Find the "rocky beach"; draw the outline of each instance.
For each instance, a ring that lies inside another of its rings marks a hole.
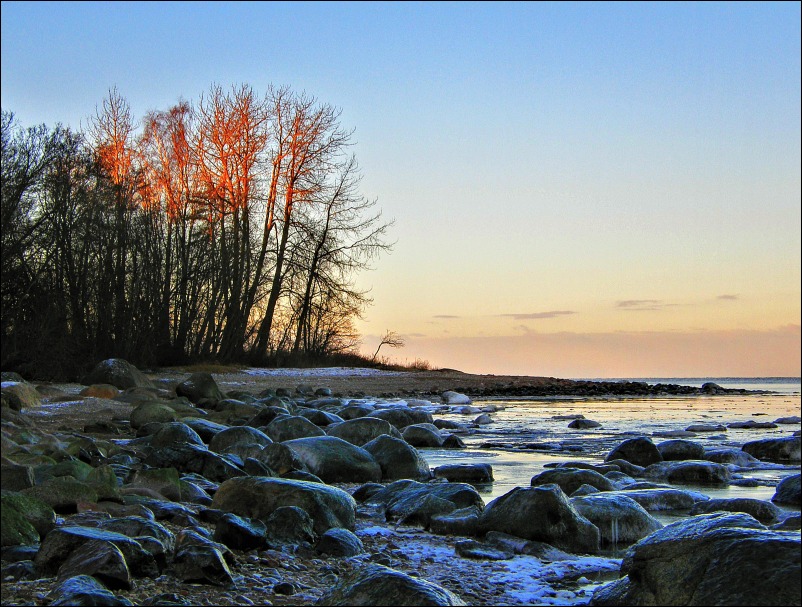
[[[759,400],[760,394],[710,383],[697,387],[669,383],[576,381],[553,378],[471,375],[456,371],[298,370],[218,369],[211,373],[189,369],[143,371],[112,358],[75,384],[30,383],[13,374],[2,374],[2,605],[490,605],[644,605],[737,604],[800,605],[800,398]],[[689,411],[694,399],[705,399],[706,412]],[[753,410],[737,408],[742,396]]]

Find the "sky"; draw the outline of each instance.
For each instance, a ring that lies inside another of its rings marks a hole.
[[[356,278],[374,301],[357,325],[369,354],[387,330],[403,335],[405,347],[380,352],[403,364],[423,359],[433,366],[478,373],[584,377],[799,376],[801,343],[800,3],[584,3],[470,3],[2,2],[2,106],[24,125],[61,123],[79,129],[115,85],[137,116],[173,105],[180,98],[195,100],[212,85],[249,84],[258,92],[284,84],[342,109],[341,125],[354,129],[354,150],[363,174],[362,191],[392,221],[393,250]]]

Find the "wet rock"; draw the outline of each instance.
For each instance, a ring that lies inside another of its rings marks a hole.
[[[434,606],[466,605],[459,597],[444,588],[430,582],[412,577],[402,572],[379,565],[372,564],[359,569],[352,575],[341,580],[337,586],[325,594],[317,601],[317,605],[345,606],[360,605],[390,605],[405,606],[428,605]]]
[[[400,480],[388,485],[364,501],[369,504],[383,504],[387,518],[422,523],[425,527],[435,515],[446,514],[458,509],[474,506],[482,508],[484,503],[476,489],[469,485],[461,483],[421,483],[410,480]]]
[[[130,426],[134,429],[138,429],[148,424],[155,423],[163,424],[177,421],[178,417],[174,409],[166,404],[155,401],[146,401],[134,408],[130,415]]]
[[[227,586],[233,583],[233,576],[221,552],[216,548],[211,546],[189,545],[177,551],[172,562],[171,571],[174,576],[185,583],[203,583],[221,586]]]
[[[204,446],[204,442],[201,436],[187,424],[180,422],[170,422],[162,424],[158,430],[151,436],[150,445],[155,448],[159,448],[172,446],[178,443],[189,443]]]
[[[315,529],[315,523],[311,516],[304,509],[294,506],[283,506],[278,508],[270,514],[265,521],[266,537],[269,544],[278,547],[287,545],[314,544],[318,537]]]
[[[336,411],[336,414],[343,418],[346,421],[372,415],[375,409],[372,405],[362,404],[351,404]]]
[[[636,465],[624,459],[613,459],[606,462],[609,465],[614,465],[618,467],[620,472],[633,477],[637,477],[642,475],[645,468],[644,466]],[[595,466],[591,469],[598,469]],[[602,470],[596,470],[600,472]],[[605,471],[604,474],[608,474]]]
[[[48,604],[52,606],[89,606],[102,605],[112,607],[134,605],[128,599],[117,597],[92,576],[86,575],[80,575],[67,579],[47,595]]]
[[[771,499],[772,502],[780,504],[799,507],[802,502],[800,495],[800,474],[796,474],[785,478],[778,483],[774,495]]]
[[[470,405],[472,402],[471,398],[464,394],[458,392],[452,391],[446,391],[441,394],[441,397],[444,403],[450,405]]]
[[[788,416],[786,417],[782,417],[775,420],[774,421],[775,424],[798,424],[802,423],[802,417],[798,416]]]
[[[139,370],[132,364],[122,359],[108,359],[101,362],[87,375],[80,382],[85,385],[100,384],[109,384],[123,390],[130,388],[155,388],[154,384]]]
[[[403,428],[402,436],[405,441],[414,447],[419,448],[438,448],[442,446],[444,440],[436,426],[432,424],[412,424]]]
[[[248,420],[245,425],[256,428],[260,428],[268,425],[273,421],[280,416],[291,416],[290,410],[282,405],[268,405],[262,409]],[[270,402],[275,402],[278,400],[272,398]]]
[[[674,488],[662,487],[650,488],[626,489],[617,491],[617,493],[631,498],[641,505],[646,511],[659,511],[684,510],[692,508],[694,504],[700,501],[707,501],[700,494]]]
[[[734,465],[740,467],[753,467],[760,464],[760,460],[747,453],[742,450],[741,449],[713,449],[705,452],[703,459],[717,463],[727,465]]]
[[[64,476],[49,479],[31,488],[23,490],[21,493],[35,498],[47,504],[58,513],[73,513],[78,511],[78,502],[98,502],[98,494],[89,483],[80,481],[68,476]]]
[[[264,520],[277,508],[283,506],[297,506],[307,512],[314,519],[316,532],[321,533],[332,527],[343,527],[351,530],[355,529],[356,503],[349,494],[335,487],[302,481],[261,477],[239,477],[223,482],[214,496],[212,507],[244,517]]]
[[[380,465],[368,451],[341,439],[329,436],[319,436],[285,441],[284,444],[292,450],[304,464],[307,470],[327,483],[344,482],[352,482],[359,483],[380,481],[382,477],[382,471]]]
[[[213,539],[233,549],[242,550],[249,550],[263,547],[266,542],[266,528],[264,523],[240,517],[231,513],[224,513],[216,523]]]
[[[101,582],[109,589],[131,589],[131,575],[123,553],[112,542],[91,540],[76,548],[59,567],[57,577],[60,581],[79,575],[86,575],[91,576]]]
[[[728,485],[732,477],[729,471],[725,466],[713,462],[696,460],[686,460],[684,461],[672,461],[653,464],[644,470],[644,476],[648,478],[665,481],[676,484],[703,484]]]
[[[574,498],[570,500],[575,509],[599,529],[602,543],[615,545],[633,543],[664,526],[634,500],[624,495],[612,493],[600,494]]]
[[[19,411],[37,406],[41,404],[41,396],[34,386],[24,381],[3,381],[1,390],[3,407],[7,406],[14,411]]]
[[[697,433],[702,433],[719,432],[726,431],[726,427],[720,424],[693,424],[687,427],[685,431]]]
[[[304,470],[305,466],[298,456],[288,447],[281,443],[273,443],[265,446],[257,456],[256,459],[280,476],[296,470]]]
[[[771,429],[776,428],[779,426],[772,422],[758,422],[754,420],[746,420],[748,421],[734,422],[727,425],[728,428],[733,429]]]
[[[380,466],[382,480],[410,479],[415,480],[429,480],[432,475],[429,465],[415,448],[402,439],[384,434],[363,445],[363,449],[369,453]]]
[[[644,436],[625,440],[610,452],[605,459],[606,463],[614,460],[621,459],[636,465],[645,467],[663,460],[659,451],[652,441]]]
[[[79,547],[91,541],[107,542],[113,544],[121,551],[132,574],[139,576],[156,577],[159,573],[153,556],[142,547],[137,541],[119,533],[80,526],[73,527],[59,527],[50,531],[44,539],[40,548],[34,560],[38,570],[44,575],[55,574],[64,561]]]
[[[301,416],[291,416],[282,418],[277,417],[264,428],[264,433],[276,442],[283,442],[297,439],[320,436],[326,436],[326,432],[307,419]]]
[[[2,532],[3,540],[0,545],[4,546],[26,544],[38,542],[39,538],[45,536],[56,524],[56,515],[53,509],[45,502],[30,495],[3,490],[0,505],[0,514],[2,514]],[[34,530],[37,538],[30,541],[9,541],[14,538],[18,540],[34,538],[29,528],[20,522],[15,524],[15,521],[25,520]],[[24,538],[18,534],[24,529]]]
[[[178,471],[174,467],[168,468],[154,468],[137,470],[131,478],[130,482],[126,486],[129,493],[136,488],[143,488],[157,493],[172,501],[181,501],[182,497],[182,489]]]
[[[463,440],[458,436],[454,434],[450,434],[444,438],[442,448],[447,449],[463,449],[467,447]]]
[[[777,462],[800,462],[800,445],[801,441],[800,437],[784,437],[780,438],[769,438],[748,442],[742,446],[743,451],[755,457],[759,460]]]
[[[120,533],[128,537],[138,539],[142,537],[151,537],[159,541],[167,548],[172,549],[175,540],[172,532],[158,522],[143,517],[135,516],[127,516],[129,517],[116,518],[106,521],[101,522],[98,526],[99,529]]]
[[[477,540],[460,540],[455,543],[455,553],[461,557],[485,561],[509,560],[513,558],[514,553],[510,551],[501,549],[478,541]]]
[[[176,394],[179,396],[185,396],[194,404],[203,406],[204,404],[217,402],[225,399],[212,375],[208,373],[193,373],[190,377],[176,386]]]
[[[596,553],[599,548],[600,534],[598,528],[577,512],[559,486],[553,484],[527,488],[519,487],[496,499],[486,506],[480,518],[479,525],[482,532],[497,531],[514,535],[526,539],[545,542],[570,552],[585,553]]]
[[[443,514],[437,514],[430,516],[429,520],[428,529],[433,533],[440,535],[460,535],[464,536],[477,535],[479,519],[483,509],[475,505],[466,508],[462,508]]]
[[[117,387],[110,384],[104,384],[93,384],[83,389],[79,392],[79,395],[85,397],[91,397],[98,398],[113,399],[118,396],[120,391]]]
[[[578,557],[556,548],[549,544],[542,542],[526,540],[516,536],[494,531],[489,531],[485,537],[485,541],[506,551],[510,551],[515,554],[519,554],[533,556],[545,562],[550,562],[570,560],[576,560]]]
[[[34,486],[34,477],[33,470],[30,466],[20,465],[12,462],[7,464],[3,463],[0,469],[0,486],[2,490],[18,491]]]
[[[40,535],[29,521],[25,518],[24,514],[7,500],[5,494],[2,499],[2,510],[0,510],[1,531],[0,536],[0,545],[4,546],[14,546],[38,543],[40,539]]]
[[[705,452],[704,448],[701,444],[687,440],[677,439],[673,440],[664,441],[658,444],[657,447],[664,461],[700,460],[705,459]]]
[[[800,539],[797,533],[770,531],[747,514],[712,514],[695,517],[669,525],[649,536],[629,549],[621,567],[622,578],[597,590],[591,599],[590,605],[798,605],[800,593]]]
[[[364,553],[364,547],[360,539],[350,531],[340,528],[332,528],[321,535],[315,547],[316,551],[322,554],[337,557],[349,557]]]
[[[736,512],[745,513],[750,515],[764,525],[769,525],[777,523],[781,519],[782,512],[779,508],[770,502],[762,500],[750,498],[718,498],[696,503],[689,513],[693,516],[718,512]]]
[[[209,450],[221,453],[225,451],[233,445],[244,444],[256,444],[263,447],[273,442],[270,437],[260,430],[247,426],[236,426],[224,430],[216,434],[209,443]]]
[[[598,428],[602,426],[602,424],[596,421],[588,419],[575,419],[568,424],[568,428],[577,429],[589,429]]]
[[[333,424],[341,423],[345,420],[339,416],[319,409],[307,408],[298,410],[298,415],[306,418],[317,426],[324,428]],[[337,405],[341,404],[337,398]]]
[[[798,531],[802,528],[802,518],[799,514],[795,514],[787,517],[781,522],[771,526],[770,528],[775,530]]]
[[[361,447],[383,434],[386,434],[400,439],[402,437],[399,431],[387,421],[369,416],[350,419],[329,428],[326,432],[329,436],[340,438],[348,442]]]
[[[444,478],[450,482],[477,484],[481,484],[490,483],[494,481],[492,465],[483,463],[475,464],[447,464],[439,466],[433,470],[434,478]]]
[[[556,484],[562,489],[565,494],[571,494],[584,484],[590,485],[601,491],[611,491],[615,489],[613,483],[598,472],[586,469],[564,468],[554,468],[556,469],[546,470],[532,478],[530,482],[531,486],[538,486],[552,484]]]

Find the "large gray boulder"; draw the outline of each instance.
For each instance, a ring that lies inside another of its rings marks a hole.
[[[220,390],[212,375],[208,373],[192,373],[189,378],[179,384],[176,388],[176,394],[179,396],[186,396],[192,403],[199,404],[214,403],[224,400],[225,396]]]
[[[581,497],[574,498],[570,500],[575,509],[599,529],[602,543],[615,545],[633,543],[664,526],[634,500],[628,496],[612,493],[600,493]]]
[[[662,441],[657,447],[664,461],[699,460],[706,459],[704,447],[699,443],[692,441],[681,439]]]
[[[132,364],[122,359],[116,359],[115,358],[105,360],[97,364],[93,370],[80,381],[83,385],[102,384],[109,384],[123,390],[130,388],[140,387],[145,388],[153,388],[154,384],[140,371]]]
[[[473,484],[483,484],[490,483],[494,481],[492,466],[486,463],[475,463],[471,464],[447,464],[439,466],[433,470],[435,478],[444,478],[450,482],[461,482]]]
[[[770,502],[752,498],[718,498],[696,503],[689,513],[692,515],[707,514],[717,512],[736,512],[745,513],[750,515],[764,525],[769,525],[777,523],[782,516],[782,510]]]
[[[647,467],[643,473],[646,478],[679,484],[728,485],[731,479],[730,471],[726,466],[709,461],[689,460],[673,461],[656,463]]]
[[[740,449],[730,448],[724,448],[720,449],[713,449],[706,451],[702,459],[725,465],[733,465],[739,467],[754,467],[760,465],[760,460]]]
[[[564,468],[555,468],[544,471],[532,478],[530,482],[530,486],[537,486],[549,484],[557,484],[567,496],[571,494],[583,485],[589,485],[601,491],[611,491],[616,488],[611,481],[598,472],[588,469]]]
[[[387,421],[369,416],[364,416],[351,419],[327,428],[326,433],[330,436],[340,438],[360,447],[380,436],[386,434],[397,438],[401,438],[400,432]]]
[[[459,509],[472,507],[483,508],[484,502],[474,487],[461,483],[421,483],[411,480],[399,480],[388,485],[366,498],[364,503],[384,505],[387,519],[422,523],[425,527],[430,524],[432,517],[451,513]]]
[[[651,488],[636,488],[620,490],[615,493],[626,496],[634,500],[646,510],[651,512],[656,511],[684,510],[692,508],[698,501],[705,501],[709,498],[698,493],[675,488],[663,487],[655,487]]]
[[[748,442],[742,446],[742,450],[760,460],[776,462],[800,462],[801,458],[800,444],[802,439],[798,436],[793,437],[769,438]]]
[[[617,605],[645,606],[650,605],[799,605],[802,592],[800,570],[800,536],[796,532],[770,531],[747,514],[708,514],[680,521],[667,526],[640,541],[628,550],[621,567],[622,578],[597,590],[589,604],[598,606]]]
[[[276,442],[282,442],[296,439],[319,436],[326,436],[326,432],[304,417],[300,416],[288,416],[286,417],[278,417],[269,423],[264,429],[264,433]]]
[[[624,460],[636,465],[645,467],[663,460],[659,450],[649,438],[643,437],[639,437],[625,440],[611,451],[604,460],[608,462],[619,459]]]
[[[265,433],[255,428],[247,426],[235,426],[226,429],[216,434],[209,443],[209,450],[221,453],[225,451],[234,445],[241,444],[256,444],[263,447],[274,442]]]
[[[416,449],[401,438],[383,434],[363,445],[363,449],[373,457],[380,466],[383,480],[390,480],[409,479],[421,481],[429,480],[432,475],[429,465]]]
[[[214,496],[211,507],[247,518],[265,520],[280,506],[296,506],[307,512],[314,520],[316,532],[321,534],[332,527],[343,527],[353,531],[355,527],[356,503],[350,495],[341,489],[319,483],[266,477],[238,477],[223,482]]]
[[[440,433],[438,428],[432,424],[424,423],[426,424],[413,424],[404,428],[402,434],[404,440],[414,447],[419,448],[438,448],[442,446],[444,441],[444,437]]]
[[[336,586],[317,601],[316,605],[347,606],[391,605],[402,607],[466,605],[466,603],[453,593],[435,584],[380,565],[371,564],[357,570],[354,574],[343,579]]]
[[[780,504],[799,507],[802,501],[800,498],[800,473],[786,478],[779,482],[776,488],[775,493],[770,501]]]
[[[379,464],[369,452],[346,441],[332,436],[319,436],[285,441],[283,444],[290,448],[304,464],[309,472],[316,475],[326,483],[345,482],[361,483],[381,481],[382,471]]]
[[[579,513],[572,505],[559,486],[553,484],[527,488],[518,487],[488,504],[480,517],[479,528],[482,532],[497,531],[517,536],[526,539],[544,542],[569,552],[580,553],[593,553],[599,550],[600,534],[599,529]]]
[[[7,406],[13,410],[18,411],[37,406],[41,404],[41,395],[32,384],[24,381],[3,381],[0,390],[2,394],[2,400],[3,406]]]

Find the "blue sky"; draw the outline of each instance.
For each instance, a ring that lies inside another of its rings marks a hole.
[[[261,92],[270,84],[291,86],[341,108],[343,125],[354,129],[355,151],[364,173],[363,192],[395,220],[396,250],[358,280],[373,292],[374,304],[360,324],[368,351],[375,336],[389,329],[407,335],[407,347],[393,353],[401,359],[428,358],[435,364],[475,371],[572,374],[564,359],[557,364],[542,348],[521,349],[515,369],[498,356],[468,356],[467,339],[478,353],[487,343],[541,334],[551,343],[565,335],[560,357],[577,356],[576,373],[595,375],[750,373],[747,354],[735,355],[722,337],[720,359],[686,368],[658,356],[654,345],[643,352],[641,334],[683,336],[682,344],[700,343],[718,332],[739,332],[771,356],[776,374],[799,374],[800,266],[800,3],[48,3],[2,2],[2,107],[15,112],[23,124],[81,124],[115,84],[137,115],[173,104],[180,96],[193,101],[214,82],[226,86],[246,82]],[[620,335],[632,337],[631,369],[625,355],[614,369],[600,336],[616,334],[616,353],[622,350]],[[633,300],[660,302],[642,309],[618,305]],[[581,337],[590,335],[591,349],[570,349]]]

